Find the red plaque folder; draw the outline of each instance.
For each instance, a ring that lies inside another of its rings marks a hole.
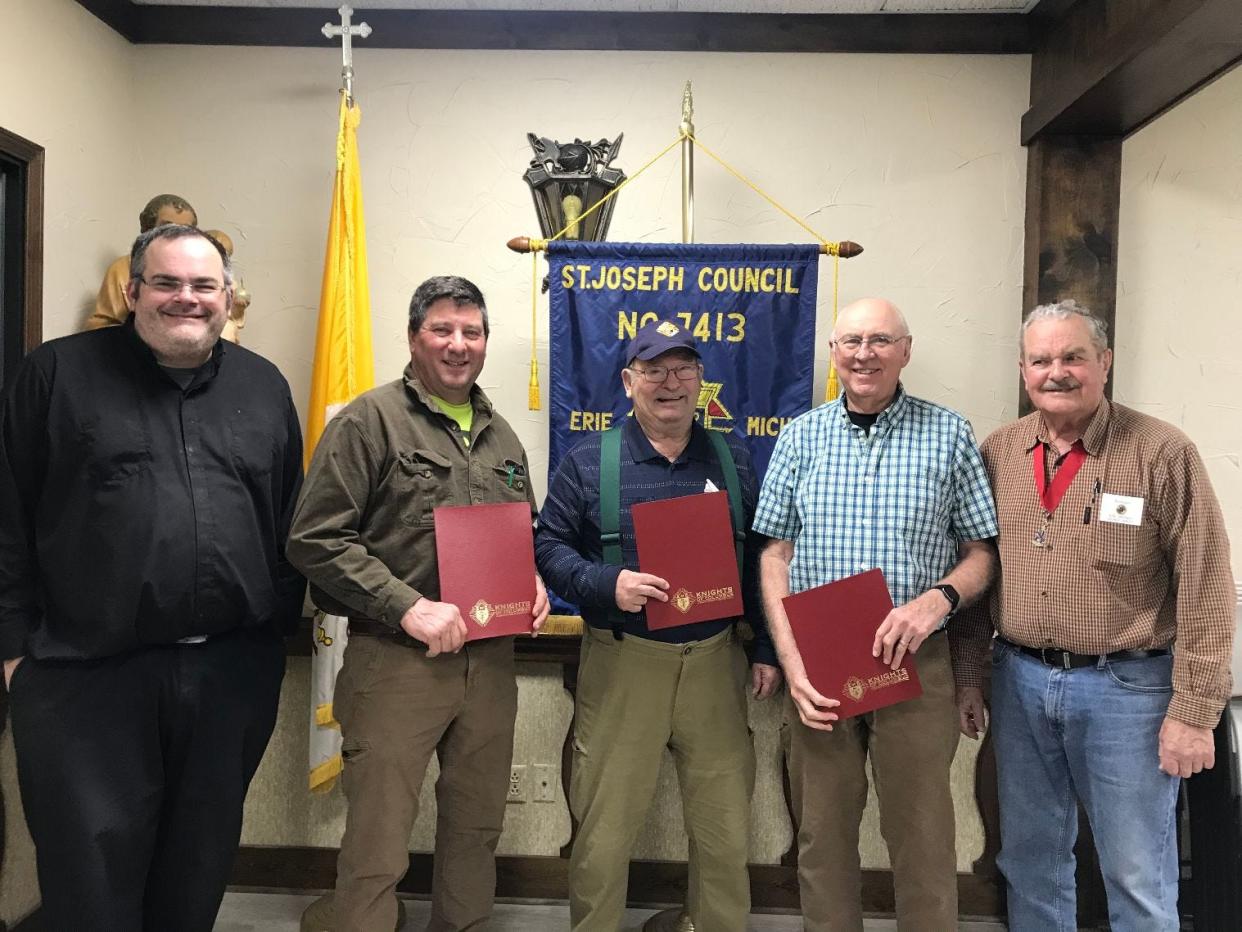
[[[634,504],[631,509],[641,572],[661,577],[669,583],[669,602],[650,600],[645,606],[648,629],[659,629],[740,615],[743,609],[734,537],[727,493],[722,491]]]
[[[531,511],[529,503],[508,503],[434,508],[434,517],[441,600],[458,606],[467,628],[467,641],[531,632],[536,594]]]
[[[908,652],[896,671],[871,654],[875,633],[893,607],[882,571],[874,569],[789,596],[782,600],[797,646],[812,686],[825,697],[840,700],[841,706],[834,710],[844,719],[920,696],[922,692],[913,658]]]

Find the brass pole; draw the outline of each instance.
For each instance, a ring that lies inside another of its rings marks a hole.
[[[546,249],[547,240],[525,236],[517,236],[510,239],[507,243],[507,247],[511,250],[518,253],[528,253],[534,251],[542,251]],[[829,255],[833,253],[834,247],[842,259],[847,259],[859,255],[864,251],[862,246],[854,242],[846,240],[829,246],[821,244],[819,248],[820,254]]]
[[[683,95],[681,119],[679,130],[681,137],[682,214],[682,243],[694,243],[694,221],[693,204],[694,198],[693,143],[690,137],[694,131],[692,122],[693,106],[691,82],[687,80]]]

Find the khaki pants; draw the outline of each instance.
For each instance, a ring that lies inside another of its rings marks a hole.
[[[940,633],[927,640],[915,658],[923,692],[920,698],[835,723],[833,732],[816,731],[803,726],[791,701],[787,707],[790,779],[798,837],[798,872],[805,929],[809,932],[862,932],[859,826],[867,799],[866,756],[870,755],[880,809],[881,830],[888,847],[894,877],[898,928],[904,932],[943,932],[957,928],[956,828],[949,775],[959,736],[947,637]]]
[[[383,637],[355,636],[349,640],[336,688],[334,708],[343,733],[344,788],[349,810],[338,863],[334,905],[336,928],[342,932],[391,932],[397,921],[396,885],[409,868],[409,837],[417,814],[419,793],[432,752],[438,755],[441,772],[436,784],[437,821],[430,932],[456,932],[484,927],[491,913],[495,888],[495,850],[502,828],[511,762],[517,695],[511,637],[469,643],[457,654],[427,658],[425,651]]]
[[[570,804],[580,827],[571,852],[569,881],[572,928],[578,932],[611,932],[619,927],[624,911],[630,855],[653,797],[664,747],[671,749],[678,774],[689,841],[688,909],[696,927],[707,932],[744,932],[750,905],[748,869],[749,804],[754,782],[754,750],[748,727],[746,698],[747,662],[732,629],[700,643],[668,644],[629,636],[617,642],[610,633],[588,627],[583,635],[575,718]]]

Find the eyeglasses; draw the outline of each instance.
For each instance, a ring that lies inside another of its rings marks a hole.
[[[701,364],[691,364],[687,363],[673,367],[661,365],[649,366],[644,368],[630,367],[631,371],[639,373],[647,381],[653,383],[663,383],[671,371],[679,381],[692,381],[700,376],[702,369]]]
[[[139,276],[139,281],[146,285],[152,290],[158,293],[168,295],[179,294],[188,287],[194,295],[201,297],[210,297],[218,294],[226,288],[224,284],[211,280],[202,280],[189,282],[170,277],[154,276],[150,281]]]
[[[839,340],[832,341],[831,345],[838,346],[849,353],[857,352],[865,346],[878,353],[883,352],[895,346],[904,340],[909,338],[909,334],[898,337],[882,334],[877,334],[866,338],[855,335],[849,335]]]

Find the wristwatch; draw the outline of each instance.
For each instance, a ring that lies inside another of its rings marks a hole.
[[[960,595],[954,586],[947,584],[939,584],[930,588],[940,591],[950,603],[950,608],[945,616],[946,620],[956,614],[960,601]]]

